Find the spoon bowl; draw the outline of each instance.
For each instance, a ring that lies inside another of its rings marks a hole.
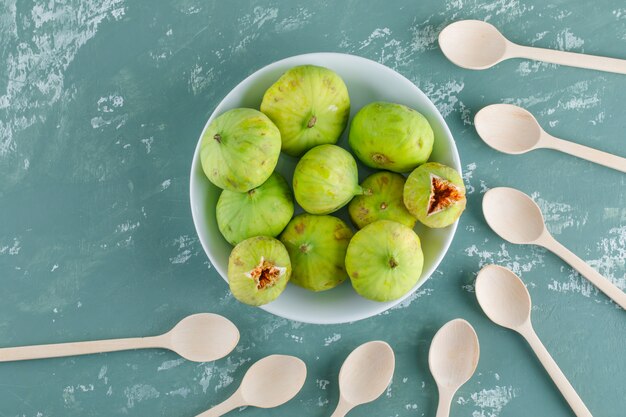
[[[507,268],[495,265],[487,265],[479,273],[476,280],[475,288],[476,296],[481,307],[490,320],[499,325],[514,330],[518,330],[530,320],[531,308],[531,299],[527,289],[519,277]]]
[[[342,365],[339,375],[340,398],[337,407],[331,417],[343,417],[354,407],[373,401],[382,395],[390,384],[395,368],[395,356],[393,350],[385,341],[371,341],[360,346],[350,353]]]
[[[507,52],[510,42],[499,32],[497,28],[490,24],[479,20],[463,20],[450,24],[439,33],[439,44],[445,56],[455,64],[463,68],[479,70],[489,68],[493,66],[507,58]]]
[[[240,335],[236,326],[228,319],[220,315],[208,313],[202,313],[189,316],[183,319],[171,330],[166,334],[170,339],[170,349],[174,351],[187,360],[198,362],[208,362],[224,357],[230,353],[238,343]]]
[[[353,406],[364,404],[375,400],[385,391],[391,381],[395,366],[395,357],[392,349],[386,342],[380,341],[372,341],[364,344],[355,349],[347,358],[342,366],[339,376],[339,384],[342,397]]]
[[[284,404],[296,396],[303,386],[306,379],[306,366],[304,362],[298,358],[292,356],[282,355],[271,355],[260,360],[251,366],[245,374],[240,387],[241,395],[246,405],[254,406],[260,408],[272,408]]]
[[[512,243],[519,244],[524,244],[537,243],[542,236],[545,230],[545,223],[540,209],[537,205],[529,196],[518,190],[512,188],[498,187],[490,190],[485,193],[482,204],[483,211],[486,221],[493,231],[504,239]]]
[[[475,117],[475,126],[478,133],[485,143],[494,149],[507,154],[520,154],[525,153],[536,148],[539,143],[542,136],[543,130],[533,115],[525,109],[514,105],[506,104],[497,104],[487,106],[480,110]]]
[[[478,363],[480,353],[478,337],[472,326],[466,321],[462,319],[455,319],[445,324],[435,335],[431,343],[429,354],[429,367],[436,382],[440,388],[450,389],[454,392],[471,378],[475,371]]]

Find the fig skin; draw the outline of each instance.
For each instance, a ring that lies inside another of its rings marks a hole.
[[[375,301],[385,302],[395,300],[401,297],[411,290],[420,279],[423,267],[424,258],[419,237],[412,229],[399,223],[388,220],[378,220],[357,231],[349,244],[346,256],[346,269],[356,292],[365,298]]]
[[[214,119],[203,133],[200,152],[201,163],[204,173],[213,184],[222,189],[239,192],[246,192],[263,184],[269,177],[276,166],[280,153],[281,142],[280,131],[268,117],[257,110],[246,108],[237,108],[228,111]]]
[[[412,229],[415,225],[417,219],[409,213],[404,204],[403,199],[403,194],[405,182],[405,178],[401,174],[385,171],[372,174],[362,182],[361,186],[365,194],[354,197],[349,204],[348,209],[352,221],[359,230],[372,222],[379,220],[389,220],[396,221]]]
[[[311,214],[329,214],[344,206],[356,195],[362,194],[363,190],[358,184],[358,174],[356,162],[350,153],[339,146],[326,144],[318,146],[308,151],[300,160],[295,169],[293,179],[293,186],[295,198],[299,205],[307,212]]]
[[[245,240],[236,245],[230,254],[228,268],[228,280],[231,291],[236,299],[243,303],[254,306],[264,305],[276,299],[284,290],[291,276],[291,264],[288,252],[282,243],[276,239],[266,236],[257,236]],[[266,280],[263,277],[258,281],[250,274],[261,265],[263,260],[277,269],[269,271],[276,273],[277,277]]]
[[[289,253],[292,264],[292,275],[290,281],[295,284],[312,291],[324,291],[335,287],[345,281],[348,277],[345,267],[345,258],[348,245],[353,235],[352,230],[341,219],[327,215],[315,215],[303,213],[293,218],[279,237]]]
[[[326,144],[335,144],[347,126],[350,110],[350,101],[346,85],[339,75],[327,68],[310,65],[305,65],[292,68],[286,72],[265,92],[260,108],[276,125],[281,132],[282,142],[282,151],[291,156],[298,157],[317,145]]]
[[[349,135],[349,144],[359,160],[369,167],[401,173],[410,171],[419,165],[427,161],[432,151],[434,140],[434,133],[427,119],[420,113],[404,105],[384,102],[373,102],[360,109],[352,120]]]
[[[404,189],[404,203],[410,213],[416,217],[423,224],[431,228],[441,228],[446,227],[452,224],[460,217],[466,206],[466,190],[462,179],[459,173],[451,167],[435,162],[429,162],[415,169],[408,177]],[[444,184],[452,184],[449,191],[453,191],[453,199],[449,201],[449,205],[440,211],[429,214],[429,210],[431,199],[432,175],[443,180]]]
[[[279,235],[292,218],[294,211],[293,197],[288,183],[278,172],[274,172],[262,185],[244,193],[240,193],[227,190],[222,191],[217,203],[216,216],[219,230],[228,242],[234,245],[248,238],[261,235],[275,237]]]

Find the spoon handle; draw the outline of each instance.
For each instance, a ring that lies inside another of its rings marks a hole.
[[[626,310],[626,294],[614,284],[561,244],[556,240],[550,236],[548,240],[543,246],[550,250],[566,262],[576,270],[610,298],[623,309]]]
[[[335,410],[331,416],[332,417],[343,417],[347,415],[347,414],[353,407],[349,404],[344,401],[340,397],[340,400]]]
[[[562,394],[577,417],[592,417],[592,415],[575,390],[540,340],[529,323],[520,333],[527,341],[535,353],[537,357],[555,384]]]
[[[452,397],[452,395],[445,390],[439,389],[439,397],[437,410],[436,417],[449,417],[450,412],[450,408]]]
[[[516,57],[542,61],[556,64],[602,71],[622,74],[626,74],[626,60],[564,51],[516,45],[513,53]]]
[[[542,146],[544,147],[561,151],[568,154],[626,173],[626,158],[621,157],[582,145],[550,136],[550,139]]]
[[[163,345],[159,336],[154,337],[115,339],[93,341],[27,346],[4,348],[0,348],[0,362],[60,357],[108,352],[127,350],[142,348],[149,348],[162,347]]]
[[[196,417],[218,417],[223,415],[237,408],[245,405],[242,400],[240,396],[239,391],[237,391],[231,397],[219,404],[204,412],[197,415]]]

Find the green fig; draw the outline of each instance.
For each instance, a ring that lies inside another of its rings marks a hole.
[[[288,252],[282,243],[276,239],[266,236],[257,236],[245,240],[236,245],[230,254],[228,268],[228,280],[231,291],[236,299],[246,304],[256,306],[266,304],[277,298],[284,290],[290,278],[291,272],[291,264]]]
[[[432,228],[442,228],[450,225],[458,219],[466,206],[465,186],[461,177],[457,171],[450,167],[436,162],[429,162],[415,169],[408,177],[404,189],[404,203],[409,212],[425,225]]]
[[[300,160],[296,166],[293,178],[294,193],[296,200],[305,211],[312,214],[326,214],[334,212],[348,203],[355,195],[362,194],[363,190],[358,184],[358,174],[356,162],[350,153],[338,146],[325,144],[318,146],[308,151]]]
[[[352,120],[349,136],[349,144],[359,160],[369,167],[402,173],[410,171],[419,165],[427,161],[432,151],[434,140],[434,133],[427,119],[420,113],[415,110],[404,105],[384,102],[373,102],[362,108]]]
[[[241,193],[227,190],[223,190],[218,200],[216,210],[216,217],[219,230],[228,242],[234,245],[248,238],[261,235],[274,237],[278,236],[292,218],[294,211],[293,197],[287,181],[279,173],[275,172],[260,186],[252,189],[247,192]]]
[[[305,65],[292,68],[283,74],[265,93],[260,108],[276,125],[281,132],[282,140],[282,151],[292,156],[298,157],[313,147],[323,144],[335,144],[346,127],[350,111],[350,101],[347,88],[340,76],[326,68],[310,65]]]
[[[411,228],[415,226],[416,218],[408,212],[403,201],[403,194],[405,178],[400,174],[385,171],[372,174],[362,182],[361,186],[365,194],[354,197],[347,207],[352,221],[359,229],[377,220],[389,220],[396,221]]]
[[[313,291],[324,291],[335,287],[348,278],[345,268],[345,258],[348,245],[353,233],[349,226],[338,218],[327,215],[313,215],[304,213],[294,217],[279,237],[289,253],[292,264],[292,271],[291,282]]]
[[[367,299],[384,302],[400,298],[413,288],[419,280],[421,275],[424,259],[419,237],[411,228],[390,220],[378,220],[366,226],[355,234],[348,247],[345,263],[347,271],[356,292]]]
[[[245,192],[262,184],[267,180],[273,171],[279,158],[281,142],[279,130],[267,116],[257,110],[245,108],[238,108],[227,111],[212,121],[203,133],[200,152],[201,163],[204,172],[210,181],[218,187],[229,191]]]

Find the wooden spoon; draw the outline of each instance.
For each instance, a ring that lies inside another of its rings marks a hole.
[[[305,363],[297,357],[282,355],[272,355],[259,360],[250,367],[244,376],[240,386],[230,398],[207,411],[201,413],[196,417],[218,417],[240,407],[251,406],[262,408],[273,408],[288,402],[300,391],[304,384],[307,372]]]
[[[229,354],[239,342],[239,331],[233,323],[224,317],[216,314],[203,313],[187,316],[168,332],[158,336],[54,344],[16,347],[0,349],[0,362],[59,357],[146,348],[162,348],[171,350],[188,360],[198,362],[205,362],[217,360]]]
[[[493,231],[505,240],[515,244],[533,244],[541,246],[551,251],[565,261],[626,311],[626,294],[615,285],[562,245],[548,232],[540,209],[530,197],[522,192],[512,188],[499,187],[489,190],[484,196],[482,204],[483,213],[487,222]]]
[[[618,156],[554,137],[543,130],[533,115],[523,108],[508,104],[495,104],[484,107],[475,115],[475,127],[480,137],[491,147],[499,151],[510,154],[521,154],[539,148],[553,149],[615,169],[626,173],[626,159]]]
[[[478,338],[474,329],[468,322],[462,319],[455,319],[445,324],[435,335],[431,343],[429,354],[429,367],[437,385],[439,393],[439,402],[436,417],[448,417],[450,412],[450,406],[454,395],[461,386],[469,380],[476,370],[479,358],[479,345]]]
[[[558,64],[622,74],[626,74],[626,60],[576,53],[518,45],[508,40],[492,25],[486,22],[477,20],[461,20],[453,23],[444,28],[439,35],[439,44],[444,54],[450,61],[463,68],[477,70],[489,68],[504,60],[512,58],[524,58]]]
[[[548,373],[574,412],[579,417],[591,417],[592,415],[542,343],[533,329],[531,322],[531,298],[521,279],[510,270],[496,265],[487,265],[480,271],[476,280],[475,288],[476,296],[481,307],[490,320],[503,327],[516,331],[525,338]]]
[[[342,417],[355,407],[373,401],[384,393],[391,381],[395,367],[395,357],[392,348],[386,343],[382,341],[372,341],[357,347],[347,358],[341,368],[339,376],[340,399],[337,407],[331,417]]]

